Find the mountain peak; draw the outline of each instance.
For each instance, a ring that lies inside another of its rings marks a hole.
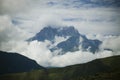
[[[78,31],[72,26],[68,27],[58,27],[49,26],[45,27],[32,38],[29,40],[36,40],[41,41],[50,40],[51,41],[55,39],[55,36],[65,37],[70,36],[79,36],[80,35]]]
[[[35,40],[39,41],[43,41],[42,42],[46,40],[47,40],[51,41],[52,45],[50,46],[54,45],[55,39],[56,36],[65,38],[68,37],[66,40],[61,42],[57,43],[57,45],[56,45],[51,48],[49,48],[51,52],[53,52],[57,50],[61,49],[61,52],[56,54],[65,54],[65,53],[70,51],[71,52],[80,50],[79,48],[80,46],[82,47],[81,50],[83,51],[89,51],[94,53],[99,50],[99,47],[102,42],[98,40],[94,40],[86,39],[88,38],[84,35],[81,35],[78,31],[78,30],[73,27],[75,26],[65,26],[61,27],[53,26],[48,26],[46,27],[45,27],[33,37],[29,40],[31,41]]]

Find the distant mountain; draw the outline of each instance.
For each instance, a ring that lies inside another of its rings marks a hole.
[[[79,36],[80,34],[79,33],[73,26],[67,27],[55,28],[55,26],[48,26],[44,28],[33,37],[30,39],[29,40],[33,41],[34,40],[43,41],[48,40],[53,41],[55,38],[55,36],[67,37],[68,36]]]
[[[21,72],[25,72],[37,69],[44,69],[42,66],[38,65],[35,61],[28,58],[19,54],[15,53],[11,53],[0,51],[0,76],[1,74],[16,73]]]
[[[62,68],[51,68],[47,69],[48,74],[45,74],[47,73],[41,70],[37,70],[29,72],[24,73],[12,74],[11,74],[0,76],[0,80],[120,80],[120,76],[119,78],[120,72],[120,56],[115,56],[111,57],[102,59],[98,59],[87,63],[75,65]]]
[[[51,48],[50,47],[51,52],[53,52],[59,49],[61,49],[63,50],[59,53],[57,54],[62,54],[60,53],[65,54],[67,52],[71,52],[78,51],[80,49],[84,51],[89,51],[93,53],[97,52],[99,49],[99,47],[102,42],[99,40],[95,40],[87,39],[85,35],[80,34],[73,26],[65,27],[49,26],[44,28],[33,37],[28,40],[29,41],[33,41],[35,40],[42,41],[42,42],[46,40],[52,41],[50,42],[54,44],[55,40],[56,35],[57,36],[60,37],[64,37],[64,38],[68,37],[68,39],[59,43],[55,46]],[[81,49],[80,47],[81,45]]]

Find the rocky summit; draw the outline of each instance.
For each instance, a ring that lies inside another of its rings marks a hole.
[[[84,35],[80,34],[77,29],[76,30],[73,26],[61,27],[52,26],[49,26],[45,27],[33,37],[28,40],[29,41],[33,41],[35,40],[44,42],[46,40],[50,41],[53,45],[55,41],[55,37],[57,36],[58,37],[68,38],[66,40],[58,43],[54,47],[50,48],[49,48],[51,52],[53,52],[57,50],[61,50],[60,49],[62,50],[57,54],[65,54],[67,52],[72,52],[80,50],[85,51],[89,51],[93,53],[97,52],[98,50],[99,52],[99,47],[102,42],[103,41],[97,40],[93,40],[89,39]]]

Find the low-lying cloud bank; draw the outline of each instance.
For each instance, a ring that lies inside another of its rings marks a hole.
[[[33,41],[29,43],[27,42],[23,42],[19,43],[12,47],[13,48],[9,51],[12,52],[17,52],[32,59],[36,60],[38,64],[39,64],[46,67],[62,67],[70,65],[78,64],[88,62],[95,59],[107,57],[115,55],[120,55],[120,49],[118,49],[119,44],[113,45],[114,46],[110,45],[113,44],[117,41],[113,39],[112,42],[111,42],[106,46],[106,42],[103,42],[102,46],[101,44],[101,51],[98,52],[94,54],[90,52],[86,51],[86,52],[81,51],[71,52],[67,52],[66,54],[62,55],[55,55],[46,47],[51,43],[48,41],[43,42]],[[113,50],[114,51],[103,50],[104,48],[108,48]],[[107,41],[108,43],[109,41],[110,40],[112,39],[111,38]],[[120,40],[119,36],[118,39],[117,37],[118,41]]]
[[[100,48],[100,51],[94,54],[90,52],[86,51],[86,52],[81,51],[71,52],[67,52],[66,54],[62,55],[55,55],[49,50],[47,46],[51,44],[52,43],[46,40],[45,42],[43,42],[34,41],[30,42],[24,41],[30,37],[30,36],[27,35],[30,34],[26,32],[17,26],[16,26],[11,22],[11,18],[7,16],[0,16],[1,20],[0,18],[0,50],[12,52],[16,52],[28,57],[35,60],[38,63],[43,66],[48,67],[62,67],[70,65],[78,64],[88,62],[95,59],[100,58],[108,57],[111,56],[116,55],[120,55],[120,36],[111,36],[93,35],[88,35],[86,36],[90,39],[98,39],[102,41],[104,41],[103,42]],[[56,37],[56,41],[58,42],[65,39],[57,37]],[[111,49],[110,51],[103,49]]]

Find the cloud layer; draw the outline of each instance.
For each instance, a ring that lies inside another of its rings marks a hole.
[[[74,25],[80,32],[81,33],[85,34],[88,33],[99,34],[97,33],[104,34],[120,34],[119,29],[120,31],[120,26],[119,28],[120,22],[120,10],[119,6],[114,7],[116,6],[115,5],[119,4],[119,1],[115,0],[103,0],[99,1],[95,0],[57,0],[0,0],[0,13],[1,15],[5,15],[12,16],[12,20],[13,20],[17,23],[19,23],[19,27],[23,28],[25,31],[25,29],[30,32],[36,33],[37,32],[45,26],[49,24],[53,24],[53,23],[65,25]],[[97,5],[95,6],[93,8],[93,5]],[[98,5],[100,6],[97,6]]]
[[[41,42],[35,41],[29,42],[31,43],[24,42],[17,44],[17,46],[12,48],[10,52],[17,52],[21,53],[21,54],[26,56],[37,61],[37,63],[38,63],[43,66],[48,67],[62,67],[70,65],[78,64],[88,62],[95,59],[107,57],[115,55],[120,55],[120,53],[119,44],[117,44],[115,43],[120,43],[115,41],[119,41],[120,40],[118,35],[115,40],[114,36],[111,37],[104,40],[102,45],[101,46],[101,50],[98,52],[94,54],[88,51],[82,52],[84,51],[68,52],[66,54],[62,55],[53,55],[56,53],[53,53],[49,50],[47,46],[51,44],[49,41]],[[103,50],[106,48],[108,48],[113,50],[114,51]],[[110,44],[114,44],[116,45],[112,45]],[[109,43],[106,43],[107,42]]]
[[[46,67],[62,67],[70,65],[78,64],[88,62],[95,59],[107,57],[115,55],[120,55],[120,44],[119,39],[120,41],[120,36],[111,36],[93,35],[88,35],[86,36],[90,39],[99,39],[103,41],[103,42],[100,48],[101,50],[98,52],[94,54],[90,52],[86,51],[86,52],[81,51],[71,52],[67,52],[66,54],[62,55],[53,55],[56,53],[52,53],[48,48],[48,46],[52,43],[48,41],[42,42],[35,41],[29,42],[28,42],[24,40],[28,37],[27,35],[25,39],[25,35],[21,33],[23,33],[20,28],[15,28],[18,26],[14,26],[11,22],[10,18],[9,18],[6,16],[2,17],[1,16],[2,20],[3,21],[8,24],[6,25],[8,26],[2,25],[0,25],[4,27],[1,27],[0,30],[1,30],[0,33],[1,34],[0,37],[1,38],[0,45],[0,50],[2,50],[12,52],[16,52],[28,57],[35,60],[39,64]],[[56,41],[55,45],[59,42],[64,41],[65,39],[61,37],[57,37],[57,35],[55,39]],[[103,49],[107,49],[107,48],[112,50],[114,51],[108,51]],[[17,34],[22,34],[20,35],[15,35]],[[1,23],[2,24],[3,22]]]

